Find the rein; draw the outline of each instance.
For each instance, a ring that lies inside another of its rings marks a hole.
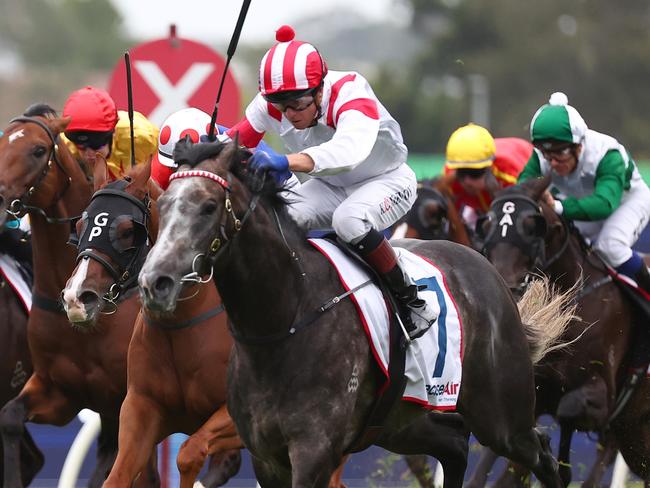
[[[28,188],[24,194],[19,198],[12,201],[6,211],[10,215],[17,220],[20,213],[27,212],[36,213],[44,218],[48,224],[59,224],[68,223],[78,219],[78,216],[74,217],[57,218],[48,216],[45,210],[39,207],[29,205],[24,201],[31,198],[40,186],[48,174],[54,162],[66,178],[66,185],[64,189],[56,195],[54,200],[58,201],[64,196],[71,184],[72,179],[61,163],[58,157],[58,135],[55,136],[47,125],[39,119],[34,117],[21,116],[11,119],[9,123],[19,122],[36,124],[44,130],[52,142],[52,146],[47,164],[34,184]]]

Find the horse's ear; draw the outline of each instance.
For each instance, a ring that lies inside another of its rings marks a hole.
[[[147,161],[148,162],[136,166],[136,170],[132,180],[127,187],[133,187],[138,194],[136,197],[143,198],[146,193],[147,189],[147,185],[150,178],[151,172],[151,168],[152,156],[150,156]]]
[[[531,181],[530,186],[531,192],[530,197],[538,202],[549,186],[551,182],[551,174],[549,173],[542,177]]]
[[[49,127],[53,134],[58,134],[64,131],[70,122],[72,117],[63,117],[61,118],[57,118],[48,120],[47,123]]]
[[[96,155],[93,171],[93,176],[94,190],[97,191],[105,186],[109,179],[108,170],[108,166],[107,162],[105,158],[102,154],[98,153]]]

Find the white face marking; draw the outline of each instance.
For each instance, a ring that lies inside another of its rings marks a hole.
[[[16,139],[24,137],[24,129],[21,129],[17,131],[12,133],[8,136],[9,143],[13,143]]]
[[[172,250],[172,244],[183,238],[183,235],[187,233],[187,226],[188,216],[182,213],[180,204],[183,199],[187,199],[194,189],[200,185],[200,178],[185,178],[174,182],[173,188],[166,190],[165,198],[172,199],[171,210],[165,217],[165,224],[159,228],[156,244],[152,248],[148,254],[144,265],[140,275],[140,283],[146,286],[146,277],[151,270],[155,269],[155,263],[173,260],[176,252]]]
[[[90,262],[90,258],[84,257],[69,279],[63,292],[63,297],[64,307],[68,315],[69,321],[86,321],[87,315],[84,304],[78,298],[81,292],[81,288],[86,279]]]

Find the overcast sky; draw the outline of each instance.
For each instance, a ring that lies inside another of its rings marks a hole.
[[[242,0],[111,0],[119,10],[125,20],[127,31],[136,38],[145,40],[166,37],[169,31],[169,24],[176,23],[179,36],[206,42],[229,42],[242,4]],[[329,12],[333,9],[343,6],[359,13],[370,21],[389,20],[396,17],[394,0],[252,0],[240,39],[240,44],[273,42],[275,29],[283,24],[290,24],[301,18]],[[322,21],[327,22],[327,15]]]

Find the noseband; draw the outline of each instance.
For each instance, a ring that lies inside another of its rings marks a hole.
[[[30,199],[37,190],[48,174],[54,162],[66,178],[66,187],[53,199],[56,201],[60,200],[67,191],[71,184],[71,178],[68,174],[58,158],[58,136],[54,135],[49,127],[44,122],[37,118],[33,117],[22,116],[11,119],[9,124],[16,122],[29,123],[36,124],[44,130],[52,143],[47,164],[33,185],[29,187],[21,197],[12,201],[6,211],[10,215],[17,220],[19,219],[19,214],[25,212],[35,212],[41,215],[45,219],[47,223],[53,224],[68,223],[79,218],[77,217],[57,218],[49,217],[42,208],[26,204],[26,201]]]

